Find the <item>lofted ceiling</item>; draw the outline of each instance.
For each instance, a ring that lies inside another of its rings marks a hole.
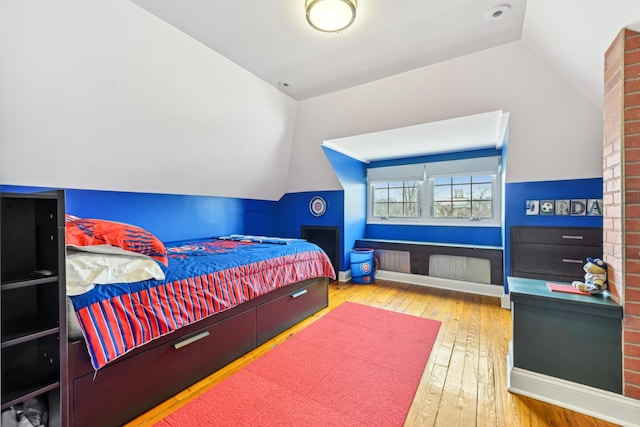
[[[331,92],[521,39],[526,0],[509,0],[512,9],[499,20],[485,20],[485,14],[501,0],[442,0],[437,2],[420,0],[359,0],[356,19],[353,25],[340,33],[322,33],[309,26],[305,17],[305,0],[219,1],[195,0],[131,0],[136,4],[216,51],[277,88],[279,82],[290,82],[290,87],[279,87],[282,91],[299,100]]]
[[[298,100],[328,93],[521,39],[595,104],[600,106],[602,101],[603,53],[621,28],[625,27],[640,30],[640,2],[636,0],[529,0],[445,0],[435,1],[413,0],[359,0],[356,20],[351,27],[340,33],[322,33],[310,28],[305,19],[304,0],[232,1],[186,0],[130,0],[144,9],[206,45],[260,78]],[[498,19],[486,19],[487,13],[497,6],[510,5],[510,10]],[[289,82],[289,87],[278,86],[278,82]]]
[[[323,33],[310,28],[305,19],[304,0],[231,1],[189,0],[130,0],[190,36],[297,100],[307,99],[512,42],[520,41],[534,52],[597,108],[602,108],[604,53],[619,31],[625,27],[640,31],[640,0],[635,0],[444,0],[435,1],[413,0],[358,0],[357,16],[353,26],[339,33]],[[356,140],[329,141],[329,145],[352,152],[352,156],[366,160],[389,158],[383,147],[372,152],[376,135],[368,135],[358,139],[361,150],[355,150]],[[497,19],[492,19],[492,11],[501,6],[506,12]],[[420,145],[410,138],[407,143],[414,147]],[[442,129],[438,125],[419,129]]]

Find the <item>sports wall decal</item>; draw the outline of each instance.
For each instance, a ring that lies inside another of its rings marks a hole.
[[[318,196],[314,196],[311,200],[309,206],[310,211],[314,216],[319,217],[325,213],[327,209],[327,203],[322,197]]]
[[[570,199],[548,200],[526,200],[525,207],[526,215],[557,216],[602,216],[603,212],[602,199]]]

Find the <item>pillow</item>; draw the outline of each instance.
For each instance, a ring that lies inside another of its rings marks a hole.
[[[67,328],[67,336],[70,341],[77,341],[82,339],[83,337],[82,329],[80,325],[73,305],[71,300],[68,295],[66,298],[66,306]]]
[[[66,224],[66,245],[88,252],[115,254],[140,254],[152,258],[165,267],[168,265],[168,261],[165,246],[156,236],[143,228],[128,224],[98,219],[86,219],[67,214],[65,218]]]
[[[120,283],[131,283],[150,279],[163,280],[165,276],[159,264],[149,257],[137,255],[116,255],[68,250],[66,257],[66,279],[67,295],[79,295],[92,289],[97,285]]]

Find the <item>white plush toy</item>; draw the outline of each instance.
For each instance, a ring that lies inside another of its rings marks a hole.
[[[576,288],[582,291],[588,292],[592,294],[599,294],[603,292],[607,289],[607,264],[599,258],[594,259],[589,257],[585,260],[587,261],[583,268],[585,272],[585,282],[575,281],[571,284]]]

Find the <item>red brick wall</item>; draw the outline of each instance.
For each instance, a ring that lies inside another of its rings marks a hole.
[[[603,167],[604,195],[603,240],[603,256],[609,266],[608,274],[612,297],[624,307],[623,332],[623,394],[640,400],[640,33],[623,28],[605,54],[605,77]]]
[[[608,281],[612,297],[621,304],[623,295],[623,287],[622,272],[623,258],[622,249],[624,241],[622,222],[622,170],[623,154],[621,149],[622,145],[623,84],[622,73],[623,64],[622,57],[624,37],[624,30],[618,35],[605,54],[604,124],[603,161],[603,257],[608,264]]]

